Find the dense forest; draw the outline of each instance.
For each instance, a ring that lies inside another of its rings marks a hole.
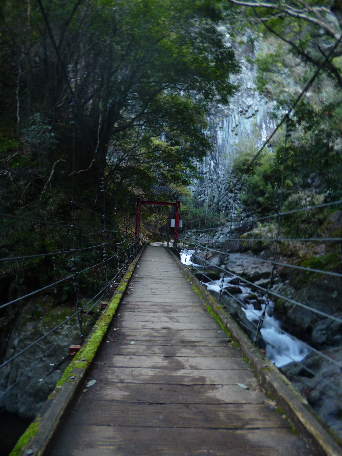
[[[1,1],[1,75],[0,95],[2,107],[0,123],[1,183],[1,213],[12,216],[3,218],[2,258],[70,249],[70,231],[42,225],[41,221],[70,224],[73,217],[84,227],[99,229],[102,223],[93,214],[103,210],[103,191],[106,199],[107,228],[116,229],[115,214],[133,212],[136,195],[162,199],[177,195],[196,175],[196,165],[212,147],[205,134],[207,114],[212,103],[227,104],[236,87],[229,82],[229,75],[240,70],[232,49],[224,43],[224,32],[216,28],[224,13],[217,2],[99,1],[20,1],[20,5]],[[1,282],[2,302],[9,301],[51,281],[52,272],[60,278],[69,268],[65,259],[55,261],[51,258],[32,259],[24,264],[6,265]],[[77,231],[77,245],[84,247],[102,241],[102,234]],[[67,298],[70,290],[64,285],[62,294]]]
[[[320,5],[286,1],[281,6],[269,2],[217,1],[162,2],[156,1],[26,1],[14,5],[8,1],[0,2],[1,42],[0,96],[2,107],[0,122],[1,184],[1,212],[19,216],[36,213],[36,219],[70,220],[70,196],[74,184],[78,202],[95,211],[102,207],[101,191],[102,179],[108,201],[108,215],[133,205],[136,195],[162,199],[181,195],[197,175],[198,164],[214,148],[206,131],[209,113],[217,106],[227,106],[238,85],[231,82],[233,76],[239,72],[240,64],[233,51],[246,33],[251,47],[263,43],[253,62],[258,69],[257,90],[277,103],[273,114],[278,120],[291,107],[303,87],[319,67],[323,66],[310,91],[291,113],[292,133],[286,168],[291,175],[284,186],[292,192],[317,182],[329,198],[339,197],[341,164],[340,142],[341,110],[341,83],[340,8],[338,3],[324,2]],[[277,190],[282,158],[283,139],[276,136],[271,145],[274,153],[268,153],[248,171],[250,183],[244,199],[251,206],[260,205],[265,212],[273,210],[274,194]],[[30,246],[19,246],[23,226],[7,218],[5,222],[7,241],[1,246],[5,257]],[[242,147],[240,161],[234,168],[241,170],[255,152],[255,148]],[[49,236],[44,241],[40,238],[35,241],[44,249]]]
[[[275,2],[256,0],[50,0],[0,0],[0,257],[0,361],[9,357],[10,335],[22,315],[29,322],[50,317],[49,311],[62,305],[70,310],[101,290],[110,276],[124,264],[134,239],[134,215],[136,198],[167,201],[181,198],[183,218],[204,218],[212,202],[189,190],[204,180],[202,162],[216,150],[209,132],[210,119],[217,110],[229,110],[229,102],[240,93],[238,77],[244,67],[252,66],[256,73],[253,89],[270,102],[270,116],[280,128],[260,150],[259,132],[235,145],[235,158],[228,175],[232,182],[238,179],[241,205],[233,211],[267,216],[282,211],[294,211],[304,206],[327,204],[341,200],[342,194],[342,95],[342,3],[336,0]],[[291,214],[282,225],[282,236],[341,238],[340,205],[335,205],[318,212]],[[340,243],[330,243],[322,259],[312,247],[289,248],[280,254],[301,265],[341,272]],[[213,205],[210,224],[228,224],[232,215],[230,194],[221,197],[223,205]],[[152,230],[159,230],[168,215],[144,211],[143,217],[148,217],[145,240],[152,240]],[[246,237],[266,236],[280,229],[270,222]],[[39,299],[20,300],[39,289],[45,290]],[[0,382],[0,389],[6,389],[10,373],[8,369]],[[267,252],[267,242],[252,248],[253,253]],[[53,316],[54,323],[67,318],[64,310]],[[107,257],[115,259],[107,267]]]

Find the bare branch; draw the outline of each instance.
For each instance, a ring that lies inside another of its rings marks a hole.
[[[56,165],[60,162],[66,162],[66,160],[62,159],[60,159],[56,161],[53,166],[49,177],[43,188],[41,196],[42,196],[46,189],[53,176],[55,169]]]
[[[322,7],[312,7],[302,0],[296,0],[298,4],[302,4],[304,8],[297,9],[285,3],[280,4],[268,3],[258,1],[229,0],[232,3],[236,5],[254,8],[264,8],[276,10],[286,15],[309,22],[323,28],[327,33],[337,39],[341,37],[341,32],[340,28],[336,29],[332,27],[331,21],[325,18],[321,15],[321,11],[327,14],[334,14],[329,9]]]

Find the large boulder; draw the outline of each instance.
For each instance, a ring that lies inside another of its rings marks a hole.
[[[289,379],[297,390],[306,397],[309,403],[324,421],[336,434],[340,438],[342,438],[342,393],[341,389],[342,381],[342,372],[340,367],[333,362],[342,365],[342,345],[325,351],[324,354],[333,360],[332,361],[315,352],[310,353],[301,363],[291,363],[281,368],[281,370]]]
[[[226,264],[226,269],[232,273],[239,276],[244,278],[253,283],[258,281],[262,279],[269,279],[271,275],[272,265],[273,264],[261,261],[250,255],[243,255],[236,253],[234,254],[230,254],[228,260]]]

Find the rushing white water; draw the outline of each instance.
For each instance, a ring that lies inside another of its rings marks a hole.
[[[294,361],[299,362],[310,353],[310,350],[299,341],[295,340],[291,336],[284,334],[281,330],[280,322],[270,315],[274,307],[274,303],[270,302],[267,309],[261,331],[260,331],[263,339],[266,343],[266,356],[278,367],[280,367]],[[255,310],[252,304],[247,304],[245,308],[241,308],[245,313],[248,320],[256,324],[257,325],[266,305],[264,303],[261,310]]]
[[[282,332],[280,322],[272,316],[274,303],[270,302],[267,309],[261,331],[261,335],[266,344],[266,355],[278,368],[294,361],[299,362],[309,354],[310,350],[299,341],[294,339],[290,336]],[[261,304],[261,310],[256,310],[252,304],[245,304],[245,306],[241,306],[248,320],[257,326],[265,308],[265,304]],[[209,291],[213,291],[219,293],[223,286],[229,292],[230,278],[226,278],[213,281],[204,284]],[[194,251],[192,250],[183,250],[181,253],[181,260],[183,264],[189,265],[193,264],[190,259]],[[235,295],[242,303],[244,298],[252,293],[249,287],[238,285],[241,290],[241,294]]]
[[[183,250],[181,250],[180,254],[181,258],[181,262],[186,265],[191,265],[195,264],[191,261],[191,257],[195,252],[195,250],[191,250],[185,249]]]

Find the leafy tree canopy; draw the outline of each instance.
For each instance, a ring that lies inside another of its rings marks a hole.
[[[171,181],[188,182],[194,172],[193,160],[200,160],[211,146],[204,136],[205,116],[211,103],[227,103],[236,88],[229,81],[229,75],[238,71],[239,67],[231,48],[224,43],[224,35],[217,26],[222,16],[220,2],[213,0],[167,0],[163,1],[151,0],[28,0],[19,6],[9,0],[1,2],[0,55],[5,64],[1,71],[2,88],[0,98],[6,100],[7,110],[19,133],[29,128],[30,119],[38,113],[43,122],[48,121],[59,147],[49,151],[44,162],[49,176],[57,160],[64,160],[70,172],[71,164],[72,136],[75,135],[76,170],[80,179],[97,181],[100,175],[107,169],[113,181],[125,182],[133,171],[132,181],[149,182],[161,181],[166,184]],[[158,139],[163,132],[168,139],[166,143]],[[158,172],[152,171],[159,165]]]

